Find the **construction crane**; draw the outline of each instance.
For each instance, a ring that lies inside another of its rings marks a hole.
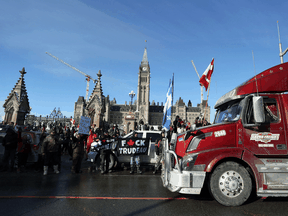
[[[75,70],[80,73],[86,77],[87,85],[86,90],[86,94],[85,98],[86,102],[88,101],[89,85],[91,79],[95,84],[96,82],[96,80],[95,80],[90,76],[76,68],[70,65],[57,57],[48,52],[45,53],[49,55],[50,55],[50,56],[64,64],[69,67]]]

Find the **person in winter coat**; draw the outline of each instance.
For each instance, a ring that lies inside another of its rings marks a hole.
[[[181,122],[177,125],[177,131],[178,135],[179,133],[183,133],[185,129],[185,126],[183,121],[179,121]]]
[[[12,128],[9,127],[6,132],[6,134],[2,141],[2,144],[5,148],[3,159],[3,166],[1,170],[1,171],[5,171],[10,170],[8,171],[13,171],[15,159],[15,157],[17,146],[17,135]]]
[[[56,138],[56,133],[55,128],[52,128],[50,131],[50,135],[45,138],[41,149],[42,155],[44,158],[44,165],[43,169],[44,169],[43,175],[47,175],[48,173],[48,167],[50,162],[52,163],[54,171],[54,173],[59,174],[58,166],[59,164],[59,152],[61,155],[61,145],[57,137]]]
[[[97,136],[96,133],[95,135],[92,128],[89,132],[89,135],[87,139],[87,149],[86,150],[87,154],[90,152],[91,144]]]
[[[42,148],[43,142],[46,137],[47,136],[45,131],[45,127],[42,127],[41,130],[40,140],[38,146],[39,146],[38,153],[38,159],[36,163],[35,164],[35,171],[38,172],[43,168],[43,164],[44,160],[43,162],[42,152]]]
[[[173,133],[177,133],[177,128],[179,123],[178,123],[180,118],[179,118],[178,114],[173,122]]]
[[[156,174],[161,164],[163,148],[163,140],[162,140],[165,136],[165,131],[162,131],[161,133],[161,137],[156,139],[155,144],[156,157],[156,161],[154,169],[153,174]]]
[[[68,152],[70,139],[70,130],[68,126],[66,129],[66,130],[63,131],[63,135],[64,141],[63,139],[63,144],[62,151],[61,149],[62,154],[66,154]]]
[[[87,135],[78,134],[78,132],[74,135],[76,136],[72,136],[73,143],[72,148],[73,148],[72,165],[71,172],[74,173],[81,173],[81,165],[84,155],[84,150],[85,140],[87,140]]]
[[[23,135],[22,140],[21,137],[21,131],[20,133],[20,139],[18,141],[18,150],[17,148],[18,156],[18,166],[17,173],[24,172],[25,170],[25,168],[29,154],[31,151],[31,139],[30,135],[26,134]]]

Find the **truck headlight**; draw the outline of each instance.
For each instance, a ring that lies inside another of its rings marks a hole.
[[[193,154],[185,156],[182,159],[182,161],[181,165],[182,171],[192,171],[193,168],[198,155],[199,154]]]

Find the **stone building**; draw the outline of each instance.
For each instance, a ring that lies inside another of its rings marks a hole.
[[[29,103],[26,87],[25,88],[24,74],[26,74],[24,66],[21,71],[19,71],[21,75],[19,79],[14,87],[8,96],[3,105],[5,114],[4,121],[8,123],[12,122],[15,124],[19,125],[23,125],[24,124],[25,116],[30,112],[30,108]]]
[[[79,123],[81,116],[89,116],[91,119],[91,124],[102,125],[105,123],[112,124],[116,124],[122,127],[124,131],[134,130],[135,126],[141,123],[161,126],[163,118],[163,101],[160,106],[158,101],[157,105],[153,100],[150,105],[150,67],[147,55],[147,49],[145,48],[142,60],[139,67],[137,93],[137,98],[133,104],[125,102],[125,104],[117,104],[116,99],[110,100],[109,95],[105,97],[102,90],[101,79],[101,71],[97,73],[98,79],[93,91],[87,102],[85,101],[83,96],[80,96],[75,104],[74,111],[74,118],[77,124]],[[207,101],[204,101],[196,107],[192,107],[191,101],[188,102],[187,106],[180,97],[172,107],[172,122],[177,115],[185,121],[194,122],[195,118],[203,114]],[[206,119],[210,119],[210,106],[206,107],[205,115]],[[163,94],[163,100],[165,99]]]

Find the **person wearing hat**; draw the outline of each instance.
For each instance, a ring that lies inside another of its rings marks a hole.
[[[49,135],[44,139],[41,150],[43,158],[44,158],[44,164],[43,168],[44,170],[43,175],[47,175],[48,173],[48,167],[50,162],[52,163],[54,171],[54,173],[59,174],[58,166],[59,164],[59,153],[61,153],[61,146],[59,141],[57,137],[56,136],[56,131],[54,127],[50,130],[50,135]]]

